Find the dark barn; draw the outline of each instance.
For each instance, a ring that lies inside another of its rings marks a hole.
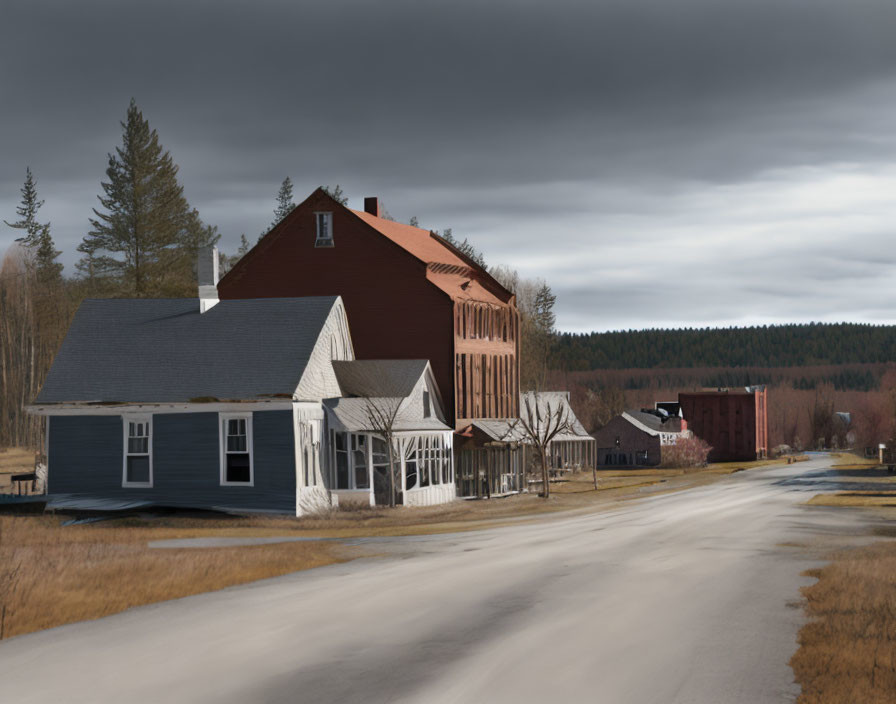
[[[684,419],[695,435],[709,444],[712,448],[708,458],[710,462],[745,461],[768,457],[768,424],[767,391],[765,386],[723,389],[678,394]]]

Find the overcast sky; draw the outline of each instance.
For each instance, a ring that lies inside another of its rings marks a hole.
[[[132,95],[178,165],[187,198],[222,233],[221,248],[233,251],[243,231],[253,241],[270,222],[278,183],[291,176],[299,202],[318,185],[340,183],[356,209],[367,195],[378,195],[398,221],[416,215],[423,227],[452,230],[481,248],[489,264],[510,264],[524,275],[545,277],[557,294],[558,327],[570,331],[811,321],[896,322],[896,2],[890,0],[618,0],[345,2],[54,2],[3,0],[0,17],[0,218],[13,220],[26,165],[31,165],[68,274],[100,189],[109,152],[121,142],[121,121]],[[2,226],[0,252],[18,234]]]

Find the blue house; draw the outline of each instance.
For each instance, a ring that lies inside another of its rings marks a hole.
[[[300,514],[330,501],[321,460],[325,456],[323,399],[341,395],[331,361],[354,358],[342,300],[335,297],[241,300],[213,302],[208,299],[119,299],[87,300],[79,308],[44,385],[30,411],[47,417],[48,493],[51,507],[116,508],[163,506]]]

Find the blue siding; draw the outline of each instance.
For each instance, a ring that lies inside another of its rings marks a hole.
[[[122,488],[123,437],[121,416],[53,416],[50,423],[48,483],[51,494],[73,494],[123,500],[130,499],[149,501],[162,506],[277,511],[291,514],[295,512],[296,489],[292,418],[292,411],[262,411],[253,414],[254,487],[220,486],[219,426],[217,413],[153,414],[153,488]]]

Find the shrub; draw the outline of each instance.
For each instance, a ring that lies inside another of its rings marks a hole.
[[[704,441],[695,436],[681,438],[674,445],[662,446],[661,451],[661,466],[667,468],[692,468],[706,466],[708,455],[712,448]]]

